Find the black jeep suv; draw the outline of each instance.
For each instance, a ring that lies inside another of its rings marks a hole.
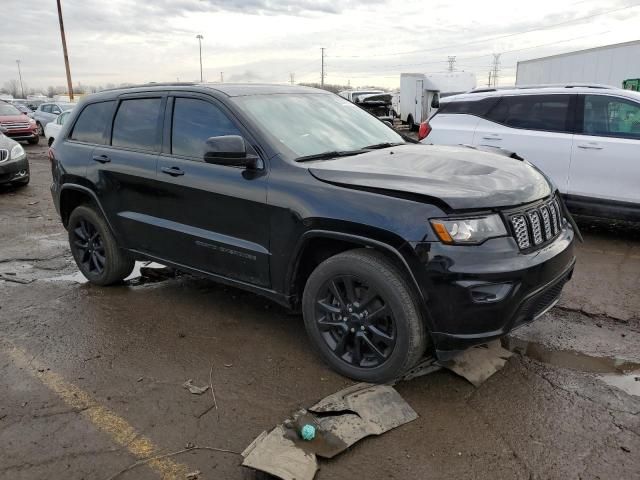
[[[496,338],[537,317],[554,305],[574,266],[574,225],[553,187],[541,173],[525,161],[463,147],[439,147],[411,143],[379,120],[339,96],[311,88],[259,85],[154,84],[98,93],[84,98],[71,115],[51,148],[53,200],[69,233],[70,248],[81,272],[94,284],[110,285],[129,275],[136,259],[149,259],[258,293],[293,309],[301,309],[312,345],[333,368],[351,378],[374,382],[388,381],[414,365],[427,351],[445,360],[466,347]]]

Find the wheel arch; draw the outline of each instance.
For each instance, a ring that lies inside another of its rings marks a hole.
[[[294,251],[287,275],[286,284],[286,293],[295,309],[299,306],[301,297],[308,278],[311,273],[321,262],[334,255],[349,250],[360,248],[372,248],[379,251],[390,259],[406,274],[410,285],[419,302],[422,315],[426,314],[425,298],[411,269],[406,260],[397,248],[385,242],[371,238],[348,233],[320,230],[306,231],[300,239]]]
[[[88,204],[96,206],[99,210],[113,235],[115,236],[114,230],[95,192],[84,186],[73,184],[67,184],[62,186],[60,193],[60,214],[64,227],[67,227],[70,214],[77,206],[84,204]]]

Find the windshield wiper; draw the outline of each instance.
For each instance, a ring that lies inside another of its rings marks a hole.
[[[404,142],[400,143],[396,143],[384,142],[386,143],[381,143],[363,147],[363,150],[371,150],[388,148],[405,144]]]
[[[324,152],[316,154],[304,156],[299,157],[294,160],[297,162],[302,162],[314,160],[330,159],[340,157],[355,155],[365,153],[365,150],[361,149],[362,150],[342,151],[332,151]]]

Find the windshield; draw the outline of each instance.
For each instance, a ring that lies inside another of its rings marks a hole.
[[[12,105],[8,104],[4,104],[0,103],[0,115],[12,116],[16,115],[20,115],[22,114],[17,108]]]
[[[233,98],[235,102],[268,134],[280,148],[282,154],[291,159],[321,154],[325,152],[339,152],[360,150],[367,146],[385,143],[397,144],[405,143],[401,136],[386,125],[344,98],[335,95],[323,94],[275,94],[273,95],[254,95]]]

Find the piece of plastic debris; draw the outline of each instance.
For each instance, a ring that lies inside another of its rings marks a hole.
[[[316,435],[316,427],[310,424],[305,424],[301,429],[300,434],[302,439],[306,441],[310,441],[314,439]]]
[[[199,471],[195,471],[186,474],[186,479],[189,480],[196,480],[200,477],[198,476],[202,473]]]
[[[183,388],[188,389],[191,394],[200,395],[204,393],[209,389],[208,385],[201,387],[199,387],[193,384],[193,379],[189,379],[183,384]]]
[[[507,360],[513,353],[501,347],[501,341],[497,340],[470,348],[464,351],[449,361],[440,363],[442,366],[450,370],[464,378],[477,387],[498,371],[503,368]]]
[[[347,388],[327,397],[308,409],[301,410],[269,432],[264,432],[251,443],[242,454],[244,458],[242,465],[270,474],[284,480],[312,480],[317,470],[317,457],[332,458],[345,450],[358,441],[370,435],[378,435],[416,419],[418,415],[391,386],[360,383]],[[314,437],[308,440],[304,438],[304,430],[306,426],[313,427]]]

